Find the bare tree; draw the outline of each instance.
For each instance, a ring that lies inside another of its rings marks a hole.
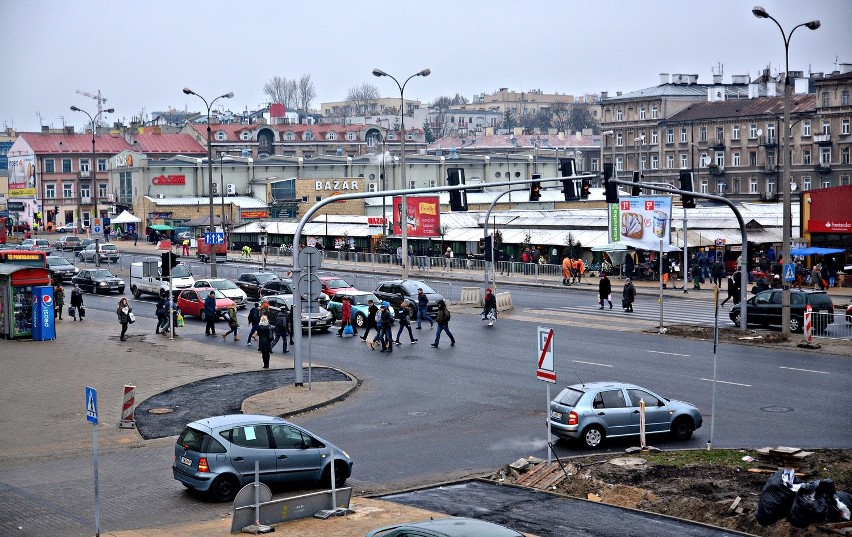
[[[435,113],[434,125],[435,129],[435,136],[439,137],[443,137],[450,134],[451,127],[446,120],[447,113],[451,108],[468,103],[466,98],[457,93],[453,97],[443,96],[437,98],[431,103],[430,107]]]
[[[298,109],[302,110],[306,112],[309,110],[311,103],[316,96],[316,90],[310,74],[302,75],[298,83],[298,96],[297,94]]]
[[[263,90],[266,95],[269,96],[271,102],[284,104],[286,97],[286,91],[287,81],[286,77],[281,77],[276,75],[268,82],[264,85]]]
[[[374,85],[368,83],[364,83],[359,86],[352,87],[348,90],[346,100],[350,105],[350,114],[366,114],[369,110],[370,103],[379,99],[380,95],[378,88]]]
[[[568,132],[570,125],[570,120],[572,107],[564,102],[560,101],[555,103],[550,107],[551,117],[551,126],[559,132]]]

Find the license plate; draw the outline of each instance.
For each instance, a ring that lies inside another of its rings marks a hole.
[[[185,457],[181,456],[183,457],[180,457],[180,462],[183,464],[191,467],[193,465],[193,461],[189,458]]]

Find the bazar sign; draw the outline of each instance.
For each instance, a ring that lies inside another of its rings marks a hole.
[[[359,180],[355,179],[351,180],[347,180],[319,180],[315,181],[315,191],[331,190],[332,191],[337,190],[341,191],[354,190],[359,190]],[[336,192],[337,195],[342,192]]]
[[[186,181],[185,175],[161,175],[151,179],[153,185],[185,185]]]
[[[671,198],[663,196],[648,196],[634,197],[622,197],[618,204],[609,204],[610,217],[609,222],[609,236],[610,242],[615,242],[647,250],[658,250],[661,239],[666,245],[670,243]]]
[[[852,233],[852,221],[822,220],[809,220],[808,229],[811,232],[820,232],[843,233]]]
[[[252,211],[241,211],[240,215],[241,219],[260,219],[269,218],[269,212],[266,210],[256,210]]]

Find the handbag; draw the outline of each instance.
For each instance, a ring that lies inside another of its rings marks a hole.
[[[81,319],[85,317],[85,308],[81,306],[79,309],[80,317]]]
[[[69,306],[68,309],[68,315],[73,316],[71,317],[75,316],[75,309],[73,306]]]
[[[346,336],[353,336],[354,334],[354,330],[351,324],[347,323],[344,327],[343,331],[343,335]]]
[[[175,321],[175,325],[178,327],[184,327],[184,319],[183,315],[179,313],[176,317]]]
[[[136,318],[135,319],[135,315],[133,312],[129,312],[128,317],[130,325],[131,324],[135,322]]]

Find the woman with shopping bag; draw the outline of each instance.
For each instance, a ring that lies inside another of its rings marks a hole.
[[[135,321],[135,317],[129,304],[127,298],[123,297],[119,300],[118,306],[116,311],[121,328],[120,341],[126,341],[126,337],[125,337],[127,330],[129,324]]]

